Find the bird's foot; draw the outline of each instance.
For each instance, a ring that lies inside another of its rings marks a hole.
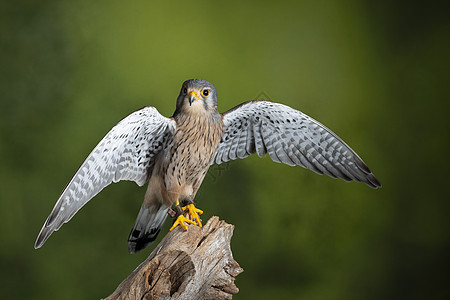
[[[179,225],[185,230],[187,230],[187,226],[184,222],[191,224],[197,225],[202,228],[201,218],[200,220],[199,214],[203,214],[203,211],[195,207],[192,201],[187,201],[187,204],[183,207],[180,206],[180,202],[177,200],[174,209],[169,210],[169,215],[173,218],[174,222],[172,226],[168,231],[172,231],[175,227]],[[184,217],[186,213],[188,217]]]
[[[197,223],[187,218],[182,214],[180,214],[177,218],[172,226],[169,230],[170,231],[172,231],[175,227],[179,225],[185,230],[187,230],[187,226],[184,222],[192,224],[196,224]]]
[[[193,203],[192,203],[182,207],[183,211],[187,211],[188,215],[190,216],[191,220],[195,221],[198,226],[201,227],[202,227],[201,219],[200,219],[199,215],[203,214],[203,211],[195,207]]]

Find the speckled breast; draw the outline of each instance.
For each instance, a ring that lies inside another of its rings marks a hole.
[[[203,179],[210,165],[216,151],[218,145],[223,134],[223,124],[221,120],[209,118],[197,118],[188,122],[179,122],[174,138],[174,142],[171,153],[171,158],[166,170],[166,175],[177,180],[179,185],[188,184],[196,184],[197,181]]]

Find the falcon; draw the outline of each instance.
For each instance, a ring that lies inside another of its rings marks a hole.
[[[194,205],[194,198],[210,166],[239,158],[243,159],[254,153],[261,157],[268,154],[273,161],[293,166],[298,165],[318,173],[345,180],[362,182],[373,188],[380,188],[381,184],[359,156],[338,136],[319,122],[299,111],[282,104],[258,100],[245,102],[224,113],[219,114],[216,89],[211,83],[200,79],[192,79],[184,82],[178,97],[174,114],[169,118],[162,116],[155,107],[148,106],[131,114],[119,122],[98,144],[83,163],[60,196],[37,237],[35,248],[40,248],[53,232],[69,221],[85,204],[109,184],[123,180],[134,181],[140,186],[148,184],[142,205],[128,239],[128,249],[131,254],[146,248],[155,240],[170,212],[174,219],[172,230],[179,225],[186,230],[188,224],[202,225],[199,215],[204,213]]]

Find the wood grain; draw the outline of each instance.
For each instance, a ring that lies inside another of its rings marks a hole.
[[[230,245],[234,227],[215,216],[210,218],[203,228],[190,224],[186,232],[179,226],[167,234],[143,263],[127,277],[106,300],[127,299],[156,299],[160,300],[173,299],[231,299],[239,290],[234,283],[235,277],[244,271],[233,258]]]

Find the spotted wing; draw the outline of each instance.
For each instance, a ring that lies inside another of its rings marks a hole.
[[[52,233],[70,220],[77,211],[104,188],[113,182],[124,180],[135,181],[140,187],[148,180],[149,172],[153,166],[155,157],[161,150],[175,130],[175,121],[163,116],[153,107],[146,107],[131,114],[118,123],[100,142],[89,155],[64,190],[42,228],[35,243],[35,248],[40,248]]]
[[[239,158],[244,158],[256,152],[262,158],[267,152],[273,161],[287,164],[292,166],[299,165],[320,174],[326,174],[334,178],[338,177],[348,181],[354,180],[363,182],[374,188],[379,188],[381,184],[358,155],[343,141],[333,132],[315,120],[299,111],[285,105],[264,101],[255,100],[246,102],[222,114],[225,128],[225,132],[219,145],[213,161],[218,164]]]

